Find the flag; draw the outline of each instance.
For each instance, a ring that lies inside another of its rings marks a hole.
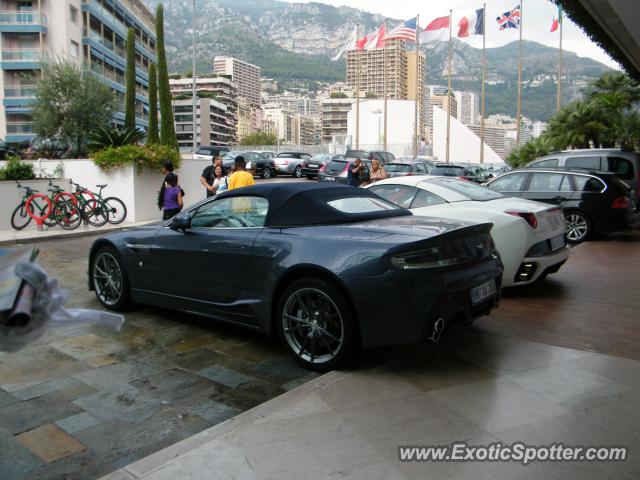
[[[473,11],[464,13],[456,19],[455,25],[457,25],[457,37],[462,38],[468,37],[471,35],[484,35],[484,9],[478,9]]]
[[[500,16],[495,19],[499,25],[499,29],[502,30],[508,29],[510,28],[519,29],[520,25],[520,4],[512,10],[505,12]]]
[[[344,55],[346,51],[353,50],[356,48],[357,34],[357,26],[353,30],[347,39],[345,43],[339,51],[331,60],[333,61],[337,61]]]
[[[560,5],[558,8],[558,12],[557,16],[554,16],[551,27],[550,32],[555,32],[558,28],[560,24],[562,21],[562,8]]]
[[[420,37],[421,42],[425,42],[433,40],[449,40],[449,23],[450,17],[448,16],[437,18],[427,25],[427,27],[421,32]]]
[[[411,19],[404,22],[404,23],[393,29],[385,36],[385,40],[399,39],[404,40],[416,42],[417,16]]]
[[[385,25],[383,24],[375,31],[368,34],[361,38],[356,41],[355,50],[371,50],[376,48],[380,48],[384,47],[385,35]]]

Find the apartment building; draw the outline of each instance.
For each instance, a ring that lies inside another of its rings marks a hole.
[[[221,145],[236,144],[238,137],[238,95],[236,85],[227,75],[216,75],[196,78],[196,92],[200,99],[209,98],[216,101],[214,105],[221,104],[226,108],[216,110],[216,114],[224,114],[224,122],[218,122],[211,123],[208,118],[200,118],[201,125],[210,125],[212,133],[211,139],[216,139],[214,143],[206,143],[207,139],[205,134],[199,141],[199,145]],[[177,101],[191,100],[193,88],[193,78],[180,78],[178,79],[170,79],[170,88],[173,99]],[[223,123],[218,129],[218,123]],[[220,143],[223,139],[225,143]],[[176,128],[178,124],[176,119]]]
[[[196,138],[198,145],[229,145],[235,143],[235,126],[229,125],[227,107],[224,103],[211,98],[198,98],[196,108],[197,127]],[[193,148],[193,111],[192,98],[187,99],[177,99],[171,100],[174,112],[176,132],[179,148]]]
[[[35,85],[45,62],[59,58],[65,58],[92,72],[96,77],[115,91],[120,109],[114,116],[114,124],[124,123],[125,67],[126,40],[128,28],[133,27],[136,37],[136,113],[138,126],[144,128],[148,126],[148,66],[156,62],[155,18],[140,0],[0,0],[0,94],[2,101],[0,107],[0,137],[11,143],[25,142],[34,138],[31,115],[32,107],[35,97]]]
[[[407,71],[407,53],[403,41],[397,40],[388,41],[386,48],[359,51],[355,50],[347,51],[347,88],[355,89],[372,94],[379,98],[384,98],[384,68],[386,55],[386,71],[387,99],[407,99],[408,90]]]
[[[425,89],[424,84],[426,72],[426,59],[424,54],[419,53],[418,62],[416,62],[416,58],[417,52],[414,50],[406,53],[407,61],[407,100],[416,100],[416,85],[418,88],[417,94],[418,104],[418,113],[419,117],[418,121],[419,127],[419,135],[421,135],[426,121],[425,112],[424,97]],[[416,84],[416,75],[418,76]]]
[[[262,110],[251,105],[244,98],[238,98],[238,111],[237,134],[237,140],[240,141],[245,137],[256,132],[262,131]]]
[[[301,145],[313,145],[317,143],[316,138],[316,119],[315,117],[296,114],[294,122],[295,128],[295,132],[294,143]]]
[[[270,103],[263,105],[263,111],[264,119],[268,121],[273,122],[275,135],[281,140],[286,142],[297,143],[297,134],[296,119],[297,113],[277,103]]]
[[[457,91],[454,93],[457,104],[458,118],[464,125],[475,125],[479,124],[480,113],[480,97],[476,92],[461,91]]]
[[[450,105],[451,111],[451,115],[454,119],[458,119],[458,103],[453,95],[447,95],[446,93],[442,95],[434,95],[427,98],[427,117],[426,122],[427,126],[426,130],[427,134],[427,140],[430,141],[433,139],[433,123],[432,119],[433,113],[433,107],[438,107],[447,113]]]
[[[504,161],[507,155],[506,135],[507,131],[504,127],[496,126],[491,126],[485,125],[484,132],[484,143],[497,153]],[[468,128],[480,138],[481,136],[481,125],[469,125]]]
[[[321,143],[325,144],[334,142],[334,138],[346,137],[347,133],[348,115],[355,100],[352,98],[323,98],[321,105],[321,119],[322,123],[321,138]]]
[[[236,86],[238,95],[246,100],[252,105],[256,107],[260,107],[261,101],[261,71],[260,67],[238,59],[234,57],[224,56],[214,56],[213,69],[214,73],[221,74],[229,76]]]

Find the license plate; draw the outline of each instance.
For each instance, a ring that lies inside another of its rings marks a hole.
[[[471,301],[472,305],[475,305],[495,295],[497,291],[496,284],[495,280],[491,280],[472,288],[470,291]]]
[[[325,177],[324,176],[323,181],[334,182],[335,182],[335,178],[333,177]]]
[[[319,166],[316,164],[309,163],[308,165],[307,163],[307,166],[312,168],[316,168]]]
[[[563,234],[550,239],[551,252],[559,249],[565,246],[565,235]]]

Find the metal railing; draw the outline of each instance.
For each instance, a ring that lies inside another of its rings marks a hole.
[[[41,50],[37,48],[31,49],[2,49],[2,61],[7,62],[18,62],[22,61],[37,62],[42,60]]]
[[[46,26],[46,18],[45,14],[37,12],[21,11],[0,11],[0,25],[39,25]]]
[[[31,122],[7,122],[6,127],[7,134],[30,134],[34,133],[33,130],[33,126]]]
[[[8,99],[30,98],[35,97],[36,93],[36,85],[19,85],[21,86],[9,87],[5,87],[4,92],[4,97]]]

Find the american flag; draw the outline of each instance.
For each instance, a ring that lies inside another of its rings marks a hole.
[[[392,30],[385,36],[385,40],[399,39],[403,40],[412,41],[416,42],[417,16],[411,19],[406,21],[402,24]]]
[[[510,28],[519,29],[520,25],[520,4],[512,10],[504,13],[500,16],[496,18],[500,30],[504,30]]]

